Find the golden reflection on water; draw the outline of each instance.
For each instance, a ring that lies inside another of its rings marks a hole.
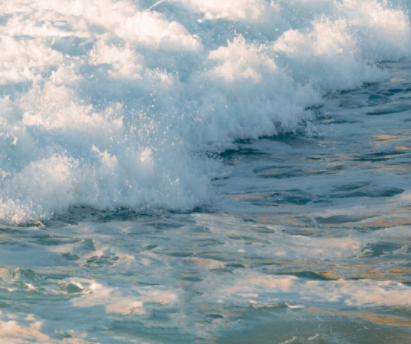
[[[388,274],[410,274],[411,271],[403,272],[395,272],[395,270],[389,271],[364,270],[357,273],[353,273],[355,272],[349,273],[345,272],[344,274],[337,274],[340,272],[336,271],[332,272],[333,271],[327,271],[319,272],[319,274],[327,278],[331,279],[354,278],[374,279],[377,280],[395,281],[402,282],[411,282],[411,278],[407,278],[396,276],[385,276]]]
[[[402,212],[394,217],[381,219],[382,215],[378,216],[380,219],[372,220],[370,219],[377,217],[375,214],[357,214],[350,220],[350,216],[347,216],[347,220],[342,220],[337,223],[325,223],[320,226],[326,226],[330,228],[360,228],[358,227],[367,228],[388,228],[406,225],[411,225],[411,216],[407,213],[411,208],[407,208],[407,212]],[[314,216],[308,214],[288,215],[273,215],[265,214],[261,216],[254,216],[252,217],[257,223],[275,225],[292,226],[300,228],[305,228],[305,234],[320,234],[316,228],[317,224],[313,221]],[[399,209],[392,209],[392,213],[397,213]],[[408,240],[403,238],[400,240]],[[332,232],[327,234],[332,235]],[[308,226],[311,229],[307,229]]]
[[[361,312],[356,312],[342,311],[331,309],[327,309],[315,308],[312,307],[307,310],[312,313],[319,313],[333,315],[337,315],[349,317],[354,318],[359,318],[370,322],[387,325],[396,326],[404,326],[411,327],[411,321],[409,321],[396,317],[379,315],[371,313]]]
[[[400,129],[396,130],[393,130],[393,134],[386,134],[378,135],[370,137],[370,144],[373,146],[379,146],[385,144],[393,143],[401,141],[407,141],[411,140],[411,130],[409,129]]]
[[[315,214],[248,214],[244,216],[263,227],[273,224],[273,231],[289,232],[295,234],[307,236],[314,236],[318,238],[331,237],[341,238],[344,234],[337,229],[352,230],[362,229],[373,232],[376,230],[402,226],[411,224],[410,208],[405,209],[387,209],[384,214],[360,214],[351,217],[347,216],[336,223],[331,222],[317,223]],[[326,278],[335,280],[340,279],[354,278],[393,281],[411,283],[411,268],[396,261],[388,261],[383,266],[373,259],[363,255],[355,257],[343,258],[330,264],[331,262],[322,261],[314,262],[306,261],[271,259],[272,267],[266,269],[273,273],[280,272],[293,274],[310,270]],[[384,242],[396,244],[404,246],[411,241],[411,233],[410,236],[401,237],[388,235],[378,238]],[[322,227],[332,228],[333,232],[321,230]],[[327,217],[321,219],[327,220]]]
[[[411,217],[396,217],[388,219],[373,221],[364,223],[360,223],[362,227],[383,228],[389,228],[404,225],[410,225],[411,223]]]

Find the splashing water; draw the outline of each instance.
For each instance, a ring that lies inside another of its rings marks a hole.
[[[184,210],[210,203],[212,199],[211,179],[227,175],[228,171],[209,154],[235,147],[234,140],[308,130],[312,113],[305,108],[321,103],[321,97],[333,91],[358,87],[363,83],[381,80],[387,75],[376,67],[379,61],[406,58],[410,52],[410,28],[408,16],[398,4],[374,1],[269,1],[259,0],[225,1],[172,1],[152,3],[145,1],[59,1],[43,3],[32,1],[6,1],[1,4],[2,45],[0,77],[1,89],[1,192],[0,217],[5,221],[18,222],[45,218],[78,204],[99,209],[114,209],[119,207]]]
[[[410,193],[411,30],[408,0],[167,0],[81,0],[19,1],[5,0],[0,3],[0,291],[0,342],[85,344],[150,343],[408,343],[411,336]]]

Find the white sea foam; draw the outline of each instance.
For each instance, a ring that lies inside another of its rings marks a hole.
[[[209,202],[212,192],[209,183],[213,177],[227,173],[218,162],[205,156],[205,152],[218,152],[233,146],[233,141],[240,138],[252,138],[300,129],[311,116],[305,107],[321,102],[322,95],[336,90],[354,88],[386,77],[376,66],[377,61],[410,57],[410,24],[406,9],[408,2],[367,0],[269,1],[264,0],[218,1],[190,0],[164,1],[151,8],[155,1],[85,1],[55,0],[44,2],[25,0],[17,3],[11,0],[0,3],[0,41],[3,48],[0,54],[0,219],[13,222],[47,217],[72,205],[85,205],[100,209],[120,207],[186,209]]]
[[[63,341],[50,337],[42,332],[42,328],[44,324],[42,321],[37,320],[33,314],[17,314],[0,312],[0,332],[2,341],[12,344],[27,344],[35,342],[49,343],[82,344],[87,344],[92,342],[84,340],[82,333],[77,333],[74,331],[66,331],[60,334],[66,337]]]
[[[200,299],[213,300],[217,299],[226,304],[251,304],[255,306],[266,306],[275,305],[280,298],[284,302],[312,303],[332,305],[334,303],[342,303],[349,306],[402,306],[409,307],[411,304],[410,300],[411,292],[410,288],[402,283],[390,281],[360,280],[314,281],[306,281],[293,276],[269,276],[248,271],[243,271],[227,280],[216,280],[215,276],[204,281],[201,290],[205,293]]]

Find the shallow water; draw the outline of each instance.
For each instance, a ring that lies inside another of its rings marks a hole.
[[[291,1],[241,0],[177,0],[173,1],[53,0],[46,2],[6,0],[0,4],[0,40],[4,49],[0,54],[0,343],[115,343],[410,343],[411,329],[411,32],[408,1],[346,0]]]
[[[19,227],[1,226],[1,329],[6,338],[36,339],[40,342],[161,343],[408,343],[411,335],[411,264],[410,217],[411,112],[390,110],[405,106],[411,97],[411,67],[402,63],[387,63],[382,66],[390,71],[392,78],[386,82],[368,85],[357,90],[338,93],[328,97],[324,106],[316,110],[317,134],[312,136],[285,135],[238,143],[238,150],[223,153],[222,160],[233,169],[230,177],[212,181],[220,197],[215,206],[192,212],[163,212],[156,214],[141,214],[126,208],[111,213],[73,206],[67,214],[35,226]]]

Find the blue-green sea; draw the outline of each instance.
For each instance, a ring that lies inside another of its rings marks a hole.
[[[411,344],[411,31],[408,1],[344,0],[228,0],[224,1],[182,0],[175,1],[51,0],[48,4],[30,0],[0,2],[0,265],[0,343],[128,344],[220,344],[313,343],[324,344]]]

